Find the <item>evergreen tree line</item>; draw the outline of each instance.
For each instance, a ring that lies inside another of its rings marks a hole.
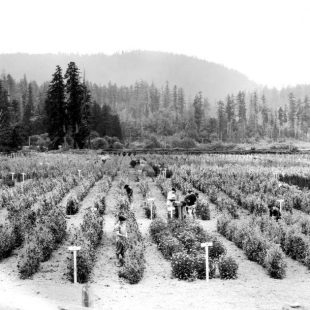
[[[236,95],[229,95],[223,100],[218,101],[216,105],[216,116],[207,98],[198,93],[193,99],[186,95],[182,87],[175,85],[171,86],[168,81],[162,88],[143,81],[137,81],[133,86],[119,86],[111,83],[102,86],[81,80],[80,72],[75,63],[70,62],[64,76],[61,68],[57,66],[50,83],[45,83],[39,86],[35,81],[28,82],[26,77],[17,82],[9,75],[2,75],[0,82],[0,147],[5,148],[15,147],[28,143],[28,136],[48,133],[51,147],[56,148],[62,144],[67,144],[73,147],[88,147],[92,138],[99,136],[117,137],[123,141],[134,141],[154,135],[158,137],[166,136],[189,137],[200,142],[206,142],[219,140],[229,142],[245,142],[268,138],[275,141],[286,138],[307,139],[310,125],[310,103],[307,94],[301,99],[295,97],[293,92],[289,93],[286,99],[282,101],[282,106],[275,106],[265,98],[270,97],[261,92],[246,93],[241,91]]]
[[[291,138],[302,140],[308,140],[310,129],[310,101],[308,95],[301,99],[297,99],[292,92],[288,94],[287,103],[278,108],[272,109],[268,105],[265,95],[259,97],[256,91],[246,96],[245,92],[240,91],[236,96],[232,95],[228,95],[225,101],[218,101],[217,106],[217,132],[214,138],[222,141],[237,142],[245,142],[249,140],[258,140],[266,138],[276,141],[280,139]]]
[[[106,105],[100,106],[93,100],[87,87],[85,81],[81,82],[80,73],[78,68],[74,62],[70,62],[64,76],[62,74],[62,70],[58,65],[50,83],[45,83],[39,87],[35,82],[28,83],[25,76],[18,84],[10,75],[3,75],[0,81],[0,150],[7,150],[17,148],[24,144],[28,144],[30,136],[48,133],[51,148],[58,148],[58,146],[63,144],[81,148],[89,145],[91,138],[99,136],[115,136],[122,141],[122,134],[118,115],[114,113],[110,107]]]

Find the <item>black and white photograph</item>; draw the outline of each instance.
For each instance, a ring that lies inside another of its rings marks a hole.
[[[0,0],[1,17],[0,54],[0,310],[210,310],[310,310],[310,1],[302,0]]]

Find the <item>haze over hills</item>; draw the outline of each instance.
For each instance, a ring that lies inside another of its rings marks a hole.
[[[130,85],[139,80],[143,80],[158,86],[163,86],[168,80],[170,85],[177,85],[184,88],[186,95],[192,97],[198,92],[202,90],[204,96],[209,98],[212,101],[218,99],[223,99],[230,93],[236,93],[241,90],[254,90],[258,85],[251,81],[243,74],[237,71],[229,69],[221,65],[196,58],[187,56],[160,52],[134,51],[109,56],[102,54],[87,55],[69,54],[0,54],[0,72],[10,73],[15,79],[19,79],[26,75],[28,80],[34,80],[40,83],[50,81],[56,65],[60,65],[65,70],[69,61],[75,61],[82,72],[85,68],[86,75],[86,79],[91,82],[99,84],[106,84],[110,81],[119,85]]]

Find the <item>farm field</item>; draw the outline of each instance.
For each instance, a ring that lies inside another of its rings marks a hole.
[[[98,154],[52,154],[36,153],[28,157],[0,158],[0,309],[82,309],[82,289],[87,282],[94,309],[292,309],[310,309],[310,172],[308,155],[160,155],[112,156],[104,162]],[[196,220],[171,221],[167,224],[166,197],[171,187],[176,187],[178,196],[183,197],[190,188],[199,193]],[[128,244],[124,266],[116,267],[114,226],[119,212],[127,216]],[[82,250],[78,252],[78,284],[73,284],[72,253],[67,250],[70,245],[80,245]],[[199,244],[213,240],[213,246],[210,250],[210,282],[206,281],[204,251]],[[278,220],[269,216],[269,209],[280,204],[281,199],[282,217]],[[151,220],[149,210],[144,201],[151,197],[155,199],[155,218]],[[126,183],[133,189],[133,200],[130,205],[123,188]],[[159,173],[159,167],[166,167],[165,175]],[[132,164],[135,159],[140,159],[140,164]]]

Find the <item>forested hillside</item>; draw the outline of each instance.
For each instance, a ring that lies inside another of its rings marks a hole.
[[[0,147],[13,148],[31,142],[30,136],[44,135],[33,140],[44,140],[44,145],[55,148],[62,144],[80,148],[87,147],[121,147],[120,141],[125,145],[139,141],[144,147],[159,147],[163,146],[182,147],[193,147],[196,143],[218,141],[239,143],[244,142],[254,142],[264,139],[279,141],[288,138],[309,140],[310,116],[309,88],[307,85],[283,89],[279,91],[265,88],[249,91],[238,90],[232,93],[227,93],[219,100],[210,101],[208,94],[199,91],[191,96],[183,86],[166,81],[162,84],[149,83],[145,80],[139,80],[125,86],[110,82],[102,85],[86,79],[79,64],[68,62],[66,71],[62,72],[62,66],[57,66],[51,70],[49,78],[41,84],[25,76],[18,80],[9,73],[0,75]],[[41,64],[42,71],[46,70],[44,64]]]
[[[116,54],[109,56],[103,54],[91,55],[61,54],[40,54],[36,55],[22,54],[0,54],[0,72],[9,73],[17,79],[22,78],[25,74],[29,80],[34,80],[40,84],[50,79],[51,73],[57,65],[64,67],[71,61],[76,62],[81,70],[85,72],[87,80],[100,85],[108,84],[109,82],[127,86],[133,84],[137,81],[142,80],[150,84],[153,83],[159,86],[164,85],[168,80],[171,85],[175,84],[183,88],[188,95],[192,97],[200,91],[212,101],[216,99],[221,99],[229,93],[233,93],[242,90],[250,90],[255,88],[256,84],[252,82],[244,75],[234,70],[228,69],[221,65],[191,57],[166,53],[156,52],[137,51],[125,53]]]

